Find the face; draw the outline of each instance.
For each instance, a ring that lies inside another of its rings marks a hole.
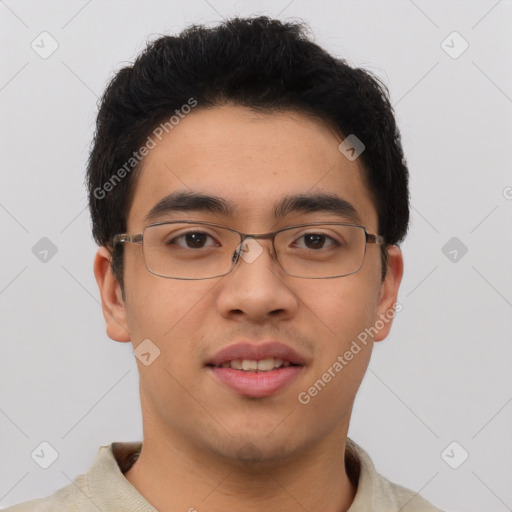
[[[95,270],[102,292],[108,335],[119,341],[131,341],[134,349],[147,338],[161,353],[148,367],[138,360],[145,436],[158,437],[180,447],[235,462],[240,460],[281,461],[345,436],[353,401],[369,361],[373,342],[359,343],[357,353],[352,342],[391,309],[396,300],[402,269],[399,248],[390,249],[390,265],[385,282],[381,279],[380,247],[369,243],[362,268],[353,275],[330,279],[306,279],[288,276],[273,257],[271,240],[257,240],[263,251],[253,262],[241,258],[231,273],[217,278],[201,280],[164,279],[147,271],[140,244],[125,244],[124,267],[125,301],[108,267],[103,248],[99,250]],[[296,224],[312,222],[354,222],[353,216],[317,207],[308,211],[292,209],[282,216],[274,217],[274,209],[286,196],[331,194],[350,204],[368,233],[378,233],[377,215],[358,160],[350,161],[337,149],[341,140],[322,124],[297,113],[260,114],[241,107],[225,106],[207,110],[197,110],[188,115],[146,156],[137,182],[127,224],[129,234],[141,233],[149,222],[145,216],[169,194],[183,192],[215,196],[229,203],[232,211],[209,211],[201,209],[161,210],[150,222],[185,220],[207,221],[225,225],[245,233],[265,233]],[[212,364],[221,362],[217,355],[225,349],[224,358],[241,359],[247,349],[249,359],[277,358],[294,359],[298,366],[243,375],[244,370],[212,368]],[[391,322],[387,321],[374,339],[378,341],[387,335]],[[352,357],[344,356],[352,347]]]

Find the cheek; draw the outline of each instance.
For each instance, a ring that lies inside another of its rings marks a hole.
[[[197,356],[204,322],[208,322],[205,311],[208,307],[209,290],[214,284],[207,282],[195,282],[165,279],[153,275],[146,271],[146,275],[133,275],[127,291],[127,314],[132,334],[132,340],[134,351],[143,340],[150,339],[149,351],[158,354],[147,366],[142,358],[137,360],[140,378],[141,399],[149,411],[158,411],[157,415],[178,430],[184,428],[180,419],[172,412],[178,410],[187,410],[191,416],[202,411],[196,411],[197,404],[192,397],[201,396],[197,376],[199,361]]]
[[[304,412],[301,427],[306,435],[309,429],[317,430],[321,427],[325,435],[343,420],[348,420],[354,398],[363,378],[370,360],[373,342],[365,334],[365,330],[372,322],[376,311],[374,295],[370,287],[362,285],[355,277],[344,277],[345,283],[340,281],[339,286],[327,286],[322,290],[312,291],[304,301],[306,315],[311,318],[311,330],[316,347],[316,356],[309,379],[299,391],[296,398],[298,406]]]
[[[373,283],[362,274],[357,274],[326,282],[319,285],[312,282],[307,282],[302,295],[302,302],[304,313],[315,332],[324,339],[323,350],[329,352],[343,350],[345,346],[361,332],[372,323],[377,311],[377,290]]]
[[[187,317],[195,315],[195,309],[201,302],[211,285],[205,285],[206,281],[198,282],[162,278],[151,273],[146,269],[141,250],[137,250],[125,255],[124,281],[125,285],[127,319],[134,345],[147,338],[154,340],[157,345],[163,348],[172,342],[173,332]]]
[[[193,338],[197,328],[203,317],[202,312],[207,301],[211,284],[205,286],[204,282],[195,282],[166,279],[146,273],[149,275],[138,280],[134,279],[129,290],[127,288],[127,312],[131,331],[133,335],[132,339],[136,344],[138,339],[153,338],[163,349],[177,343],[178,333],[182,333],[184,329],[188,332],[189,337]]]
[[[323,398],[314,401],[317,408],[328,407],[329,402],[339,404],[343,409],[343,400],[354,395],[365,373],[370,357],[373,343],[366,330],[372,325],[377,311],[376,292],[371,283],[365,281],[365,275],[355,275],[342,278],[333,287],[334,281],[327,286],[312,288],[304,296],[304,322],[312,336],[316,349],[313,379],[321,379],[316,388],[322,388],[321,393],[312,389],[312,395],[318,392]]]

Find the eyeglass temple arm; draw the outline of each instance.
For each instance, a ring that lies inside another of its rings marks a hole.
[[[134,235],[124,234],[119,234],[113,237],[113,246],[115,246],[120,243],[129,243],[142,244],[143,239],[143,235],[141,234]]]
[[[385,240],[383,236],[372,234],[366,233],[366,239],[367,243],[374,243],[376,244],[383,243],[381,244],[385,243]]]

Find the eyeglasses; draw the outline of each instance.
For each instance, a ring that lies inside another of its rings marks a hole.
[[[341,223],[313,223],[290,226],[273,232],[262,234],[246,234],[225,226],[208,222],[183,220],[178,221],[154,223],[144,228],[143,233],[134,235],[119,234],[114,237],[113,242],[114,247],[121,243],[142,244],[143,257],[146,267],[152,274],[166,278],[191,280],[206,279],[224,276],[231,272],[241,257],[250,264],[263,252],[263,248],[255,239],[271,239],[275,258],[279,263],[286,274],[294,277],[316,279],[342,277],[358,272],[363,265],[367,243],[384,244],[384,238],[378,235],[368,233],[363,226]]]

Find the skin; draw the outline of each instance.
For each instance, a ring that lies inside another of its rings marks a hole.
[[[372,341],[307,405],[299,404],[297,394],[308,389],[348,348],[357,335],[391,309],[395,303],[404,267],[399,247],[390,247],[386,279],[382,282],[379,246],[369,243],[363,267],[356,274],[336,279],[303,279],[287,276],[272,258],[270,240],[259,240],[265,251],[251,264],[241,260],[230,274],[216,279],[186,281],[160,278],[146,270],[140,245],[125,245],[125,300],[111,271],[109,252],[103,246],[98,250],[94,266],[109,337],[120,342],[132,342],[134,350],[147,337],[160,348],[160,356],[148,367],[138,361],[144,436],[142,455],[125,476],[157,510],[259,511],[343,511],[348,509],[357,491],[348,478],[344,462],[345,444],[353,403],[370,359]],[[288,193],[331,192],[354,204],[368,233],[378,233],[377,215],[358,160],[350,161],[337,150],[341,139],[322,123],[298,113],[261,114],[242,107],[227,105],[207,110],[194,110],[145,157],[128,217],[128,234],[142,233],[145,216],[162,197],[178,189],[213,194],[231,200],[237,207],[236,217],[200,212],[173,213],[161,219],[211,220],[248,233],[263,233],[301,222],[344,221],[332,213],[295,213],[278,222],[271,216],[274,203]],[[232,343],[244,340],[256,342],[273,339],[295,348],[308,361],[299,378],[271,397],[257,399],[240,396],[213,378],[203,365],[210,356]],[[373,341],[383,340],[388,334],[392,322],[387,322]]]

